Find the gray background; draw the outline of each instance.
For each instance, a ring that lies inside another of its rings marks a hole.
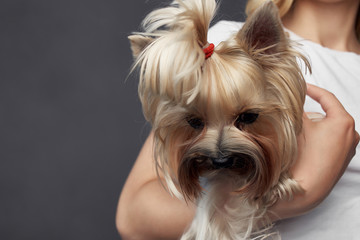
[[[66,239],[120,239],[115,228],[115,212],[119,194],[149,128],[144,122],[137,94],[136,74],[132,75],[125,81],[130,68],[132,59],[126,36],[132,31],[139,30],[139,25],[145,14],[155,7],[163,5],[164,1],[123,0],[0,0],[0,236],[0,240],[25,239],[47,240]],[[217,19],[243,20],[244,0],[223,0]]]

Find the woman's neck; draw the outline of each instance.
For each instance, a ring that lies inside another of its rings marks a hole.
[[[355,52],[360,54],[360,43],[357,38],[355,28],[356,19],[360,1],[358,0],[299,0],[294,2],[294,6],[292,8],[282,19],[285,27],[302,37],[322,45],[322,46],[341,51]]]

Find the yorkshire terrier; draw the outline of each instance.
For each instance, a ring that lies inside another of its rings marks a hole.
[[[227,40],[222,42],[217,47],[207,41],[208,29],[216,11],[217,5],[215,0],[175,0],[168,6],[151,12],[143,21],[144,32],[134,34],[129,37],[135,61],[134,68],[139,68],[139,94],[146,119],[151,123],[154,134],[155,162],[157,171],[165,180],[168,191],[185,201],[194,201],[197,205],[196,216],[181,239],[222,239],[257,239],[269,236],[270,221],[267,216],[268,208],[278,200],[291,198],[295,193],[302,191],[301,187],[291,176],[289,170],[295,161],[297,153],[297,137],[302,127],[303,106],[306,93],[306,86],[301,70],[301,66],[310,66],[304,56],[298,52],[283,30],[276,6],[270,1],[266,2],[250,16],[239,31]]]

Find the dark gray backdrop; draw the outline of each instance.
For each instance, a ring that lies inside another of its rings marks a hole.
[[[158,0],[1,0],[0,5],[0,239],[5,240],[21,239],[48,240],[67,239],[65,240],[119,239],[115,226],[115,212],[119,194],[148,130],[143,119],[137,95],[135,74],[125,81],[130,68],[132,58],[126,36],[132,31],[139,30],[140,21],[150,9],[162,5],[164,1]],[[217,19],[228,19],[239,20],[244,19],[243,9],[244,1],[238,0],[223,0]]]

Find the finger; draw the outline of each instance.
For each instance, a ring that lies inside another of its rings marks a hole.
[[[309,117],[307,112],[303,112],[302,121],[303,119],[303,125],[306,124],[307,124],[311,123],[311,119]]]
[[[328,91],[324,89],[311,84],[307,84],[307,95],[319,103],[324,111],[328,117],[333,116],[339,113],[340,112],[344,112],[345,110],[341,103],[339,101],[333,94]]]
[[[303,128],[307,128],[306,126],[310,127],[314,122],[317,122],[317,119],[315,117],[314,119],[313,113],[308,112],[304,112],[303,115],[302,119],[303,123]],[[321,119],[318,117],[319,120],[318,121],[320,121],[326,116],[322,115],[323,117]],[[315,112],[314,114],[316,114]]]
[[[306,114],[307,118],[311,120],[313,122],[318,122],[324,119],[325,117],[325,115],[321,113],[315,112],[306,112]]]

